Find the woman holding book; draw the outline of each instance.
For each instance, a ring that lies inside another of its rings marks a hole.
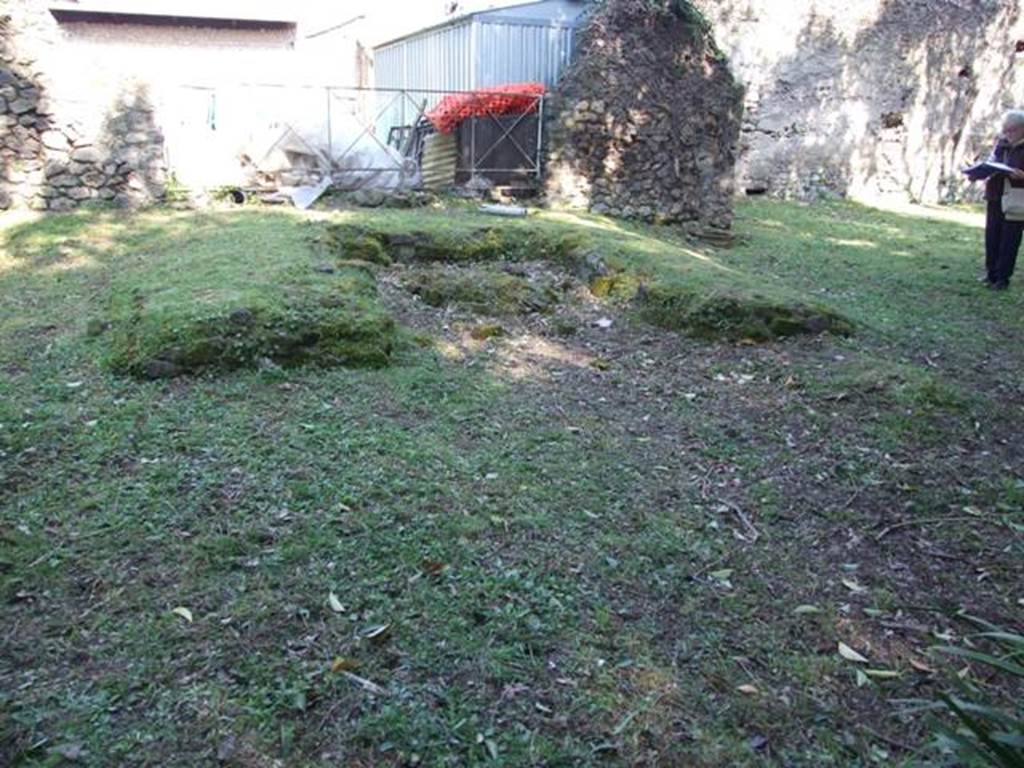
[[[1014,187],[1024,187],[1024,114],[1024,110],[1012,110],[1004,116],[1001,133],[988,161],[1010,167],[1009,171],[996,173],[987,176],[985,195],[987,207],[985,246],[986,250],[986,273],[982,280],[993,290],[1006,290],[1015,268],[1018,253],[1024,233],[1024,221],[1010,221],[1004,215],[1002,200],[1007,181]]]

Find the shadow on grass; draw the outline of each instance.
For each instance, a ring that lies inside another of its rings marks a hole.
[[[901,334],[909,338],[923,330],[961,345],[973,341],[965,329],[973,325],[987,335],[998,327],[1014,336],[1022,329],[1019,309],[1022,305],[1020,290],[994,296],[975,281],[983,266],[983,234],[963,212],[951,217],[931,210],[886,211],[850,203],[781,206],[753,201],[744,205],[738,226],[743,244],[726,256],[727,262],[748,270],[761,268],[795,289],[829,297],[830,303],[863,327],[886,331],[896,342]]]
[[[693,305],[695,318],[714,311],[715,300],[727,309],[749,302],[755,308],[819,303],[866,326],[899,333],[926,319],[943,318],[967,323],[979,319],[1002,320],[1006,308],[1020,305],[1016,293],[994,298],[978,291],[971,280],[980,248],[979,232],[959,222],[941,222],[849,204],[790,205],[750,202],[740,207],[739,229],[746,241],[732,251],[697,249],[668,229],[621,224],[596,217],[551,212],[529,222],[501,222],[473,214],[387,212],[333,216],[387,233],[429,232],[459,240],[483,229],[500,229],[511,241],[521,234],[524,243],[537,234],[558,243],[571,236],[580,246],[569,250],[572,260],[593,252],[603,270],[630,275],[633,285],[653,284],[648,296],[662,296],[665,285],[674,297],[667,304]],[[18,224],[0,233],[6,259],[0,263],[0,276],[16,299],[20,290],[43,296],[53,275],[81,270],[106,270],[114,284],[135,275],[147,286],[162,290],[181,283],[178,300],[229,285],[257,283],[260,269],[274,276],[291,262],[306,263],[305,234],[297,218],[286,212],[242,212],[222,214],[150,212],[137,215],[94,210]],[[675,319],[669,325],[686,330],[688,321]],[[67,285],[68,300],[75,295],[74,285]]]
[[[105,376],[83,362],[85,344],[29,345],[17,352],[26,369],[0,400],[0,573],[9,620],[0,629],[7,664],[0,668],[0,756],[44,744],[81,744],[100,763],[129,764],[143,740],[154,764],[200,765],[217,759],[257,765],[283,760],[375,765],[558,764],[683,764],[727,766],[775,762],[812,767],[867,756],[880,742],[856,730],[863,723],[912,743],[923,736],[915,723],[893,723],[885,699],[928,685],[906,667],[915,642],[876,622],[908,622],[899,606],[942,596],[997,611],[1019,583],[1012,553],[986,553],[986,590],[979,590],[970,556],[985,545],[966,535],[926,543],[951,550],[946,559],[912,558],[916,539],[864,537],[875,520],[964,504],[963,488],[944,473],[945,448],[914,458],[917,443],[875,440],[864,426],[866,407],[841,420],[828,415],[852,398],[830,403],[787,377],[810,376],[858,340],[754,347],[698,344],[618,323],[524,350],[502,345],[510,358],[529,356],[539,375],[515,378],[498,353],[448,362],[428,349],[387,370],[263,370],[151,385]],[[77,217],[18,232],[23,268],[0,274],[4,296],[32,287],[22,308],[30,324],[89,309],[123,285],[179,291],[167,299],[194,301],[210,282],[244,282],[314,259],[299,220],[247,214],[173,221],[174,235],[136,240],[118,217],[100,221],[112,230],[95,255],[97,267],[51,274],[34,266],[60,238],[89,239]],[[881,688],[859,687],[835,649],[839,639],[906,674]],[[900,409],[916,396],[903,370],[881,382]],[[989,439],[980,465],[996,475],[1008,449]],[[878,385],[858,370],[844,386],[865,402]],[[617,242],[618,259],[674,258],[667,248],[638,256]],[[790,206],[777,205],[769,216],[793,224]],[[952,458],[959,474],[981,450]],[[585,362],[600,353],[612,360],[606,371]],[[838,581],[855,577],[868,591],[852,592]],[[736,271],[759,274],[754,257]]]

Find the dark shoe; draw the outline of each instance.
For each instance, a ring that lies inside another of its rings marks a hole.
[[[993,291],[1006,291],[1009,287],[1009,280],[1003,280],[1001,281],[994,281],[989,283],[989,289]]]

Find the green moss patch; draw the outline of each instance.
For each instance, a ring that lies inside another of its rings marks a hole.
[[[788,336],[829,332],[845,335],[852,332],[851,324],[829,308],[781,300],[760,294],[746,293],[729,294],[716,291],[705,292],[683,283],[656,282],[645,286],[637,295],[641,316],[652,324],[663,328],[682,331],[698,338],[765,341]]]
[[[486,323],[475,326],[469,330],[470,335],[474,340],[483,341],[502,337],[506,335],[506,331],[501,325],[490,323]]]
[[[926,410],[961,411],[968,405],[968,399],[962,391],[945,379],[924,368],[871,357],[867,357],[838,367],[831,378],[820,383],[817,388],[819,393],[834,400],[861,399]]]
[[[110,347],[107,362],[114,371],[146,378],[162,378],[205,371],[253,367],[267,360],[284,367],[309,363],[324,366],[380,366],[388,364],[396,342],[396,326],[392,318],[375,303],[375,285],[362,270],[348,269],[324,277],[327,285],[304,296],[304,291],[287,292],[277,301],[261,303],[259,299],[230,309],[206,304],[161,306],[159,294],[149,298],[139,291],[113,309],[114,320],[108,336]]]
[[[342,224],[334,224],[324,228],[318,240],[332,255],[344,261],[357,261],[387,266],[393,263],[382,238],[359,227]]]
[[[410,229],[402,230],[380,229],[346,223],[329,223],[316,239],[334,255],[346,259],[356,259],[389,265],[392,260],[407,263],[417,262],[463,264],[480,262],[541,260],[562,261],[576,246],[578,238],[561,231],[492,226],[463,229]]]
[[[642,279],[639,275],[629,272],[618,272],[609,274],[596,276],[590,282],[590,291],[596,297],[622,301],[631,301],[640,293],[643,283]]]
[[[532,281],[528,278],[491,269],[480,269],[470,270],[439,267],[430,267],[414,271],[404,281],[405,287],[431,306],[440,307],[451,305],[479,314],[506,316],[550,311],[560,300],[561,296],[556,288],[545,281]]]

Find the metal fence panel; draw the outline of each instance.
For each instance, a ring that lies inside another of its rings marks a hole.
[[[424,113],[447,96],[465,95],[467,90],[332,87],[253,83],[221,88],[185,86],[173,90],[160,106],[170,163],[179,180],[188,186],[201,187],[245,184],[253,168],[280,175],[281,186],[299,184],[285,179],[332,172],[336,188],[359,188],[375,184],[388,189],[414,184],[421,164],[427,165],[422,153],[424,139],[435,130],[424,118]],[[463,122],[449,142],[453,146],[442,159],[451,165],[451,183],[462,183],[479,174],[501,184],[535,183],[542,173],[541,153],[544,97],[531,95],[530,105],[517,114],[496,114],[485,108]],[[281,166],[280,154],[298,155]]]
[[[375,87],[380,88],[395,88],[429,91],[468,90],[474,87],[472,25],[468,22],[425,33],[377,50],[375,68]],[[415,121],[416,113],[423,104],[428,110],[436,105],[444,95],[439,93],[424,93],[415,105],[407,99],[393,100],[387,93],[380,93],[378,99],[378,110],[384,110],[381,122],[391,125],[406,125]]]
[[[330,143],[326,90],[319,87],[298,87],[281,84],[240,84],[220,87],[184,86],[168,89],[158,97],[158,110],[165,133],[168,159],[179,180],[190,186],[200,187],[239,183],[243,176],[238,156],[266,143],[268,137],[290,127],[307,142]]]

